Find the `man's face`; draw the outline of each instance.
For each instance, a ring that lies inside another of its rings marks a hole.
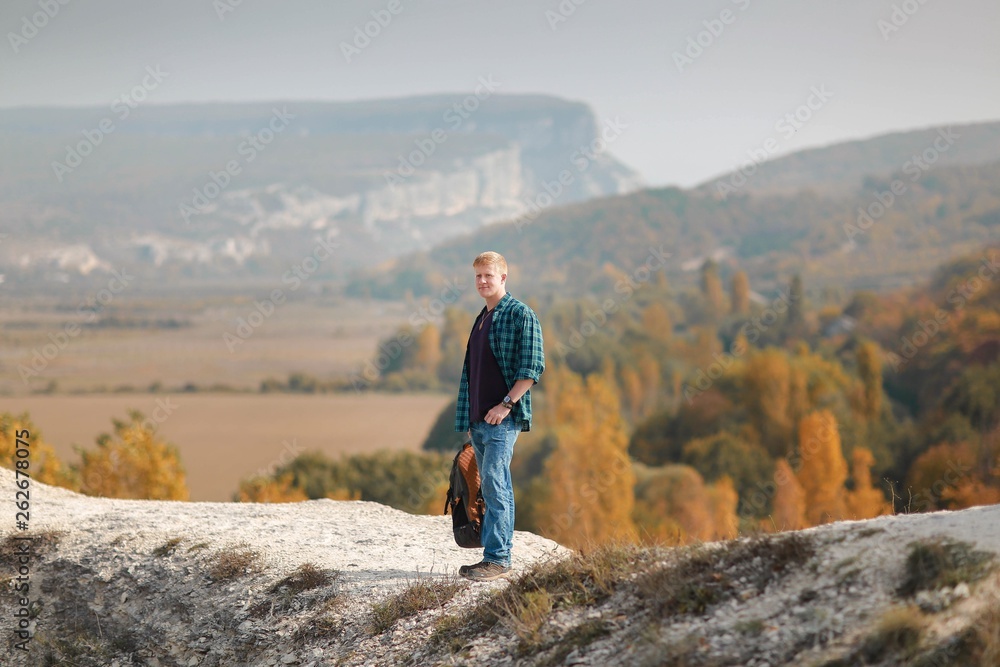
[[[486,299],[500,295],[507,275],[498,273],[498,269],[495,265],[487,264],[478,266],[474,267],[476,274],[476,286],[480,296]]]

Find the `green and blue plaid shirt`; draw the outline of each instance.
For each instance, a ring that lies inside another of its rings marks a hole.
[[[537,384],[544,369],[544,356],[542,332],[538,318],[531,308],[506,293],[494,308],[489,334],[490,348],[499,365],[509,392],[517,379],[531,379]],[[468,344],[459,389],[454,430],[463,432],[469,430],[470,422],[469,377],[468,372],[469,355]],[[529,390],[516,404],[509,418],[514,419],[520,423],[522,432],[530,430],[531,418],[531,398]],[[480,315],[487,310],[485,305]]]

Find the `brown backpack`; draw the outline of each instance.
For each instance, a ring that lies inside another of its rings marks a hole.
[[[474,451],[470,442],[466,442],[454,458],[444,511],[447,515],[450,507],[453,519],[453,529],[455,541],[459,546],[467,548],[478,548],[482,547],[480,535],[482,520],[485,510],[485,504],[480,489],[480,478]]]

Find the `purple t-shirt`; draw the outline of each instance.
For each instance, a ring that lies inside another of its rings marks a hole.
[[[489,340],[489,332],[492,320],[493,310],[488,310],[473,327],[469,343],[469,380],[470,422],[483,421],[488,411],[493,407],[501,403],[508,391],[501,369],[490,347]]]

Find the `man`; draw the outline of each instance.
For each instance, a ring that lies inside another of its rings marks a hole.
[[[538,318],[530,308],[506,292],[507,266],[505,259],[497,252],[483,252],[473,262],[477,290],[486,303],[474,322],[469,338],[459,389],[455,427],[457,431],[469,431],[481,479],[481,489],[486,507],[481,529],[483,556],[481,563],[460,568],[459,575],[474,581],[487,581],[506,576],[510,572],[515,510],[510,468],[514,444],[519,433],[530,430],[531,418],[530,388],[539,380],[544,368],[543,338]]]

